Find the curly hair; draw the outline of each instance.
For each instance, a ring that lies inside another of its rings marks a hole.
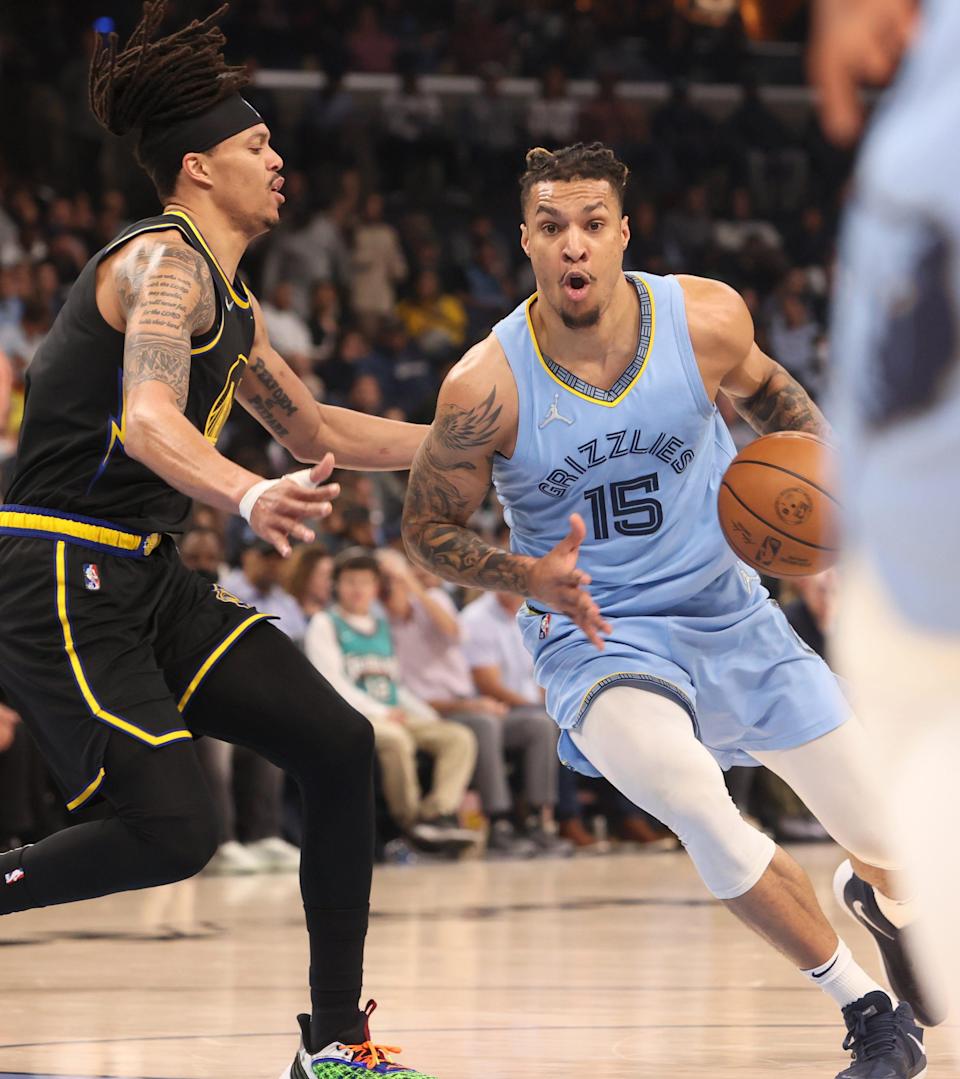
[[[610,148],[599,142],[593,142],[588,144],[578,143],[553,151],[540,147],[530,149],[526,155],[526,168],[519,178],[520,188],[521,210],[525,210],[529,193],[536,184],[545,181],[567,181],[577,179],[592,179],[607,180],[617,196],[622,208],[629,170],[625,164],[619,160]]]

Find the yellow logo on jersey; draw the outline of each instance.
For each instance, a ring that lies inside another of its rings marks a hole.
[[[231,412],[236,388],[248,361],[246,356],[239,354],[237,359],[229,370],[223,387],[210,410],[204,428],[204,437],[215,445],[220,434]]]
[[[222,602],[232,604],[240,608],[247,609],[252,609],[252,605],[244,602],[218,584],[213,584],[212,586],[215,598]]]

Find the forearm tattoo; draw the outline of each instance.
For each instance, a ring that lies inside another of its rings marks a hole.
[[[299,411],[262,358],[257,355],[248,368],[248,375],[258,381],[264,392],[248,392],[247,402],[263,423],[276,437],[282,438],[289,433],[289,428],[276,416],[278,412],[288,419]]]
[[[829,425],[820,410],[803,387],[783,368],[778,368],[752,397],[732,400],[737,411],[760,435],[780,431],[801,431],[811,433],[823,438],[829,438],[831,433]]]
[[[160,244],[135,249],[117,263],[115,277],[120,303],[128,322],[124,352],[124,392],[143,382],[159,380],[172,388],[180,411],[185,410],[189,388],[191,336],[210,328],[215,314],[215,294],[210,274],[202,257],[190,248]]]
[[[403,538],[408,551],[416,561],[447,579],[477,587],[522,593],[526,591],[529,560],[513,555],[482,540],[466,523],[485,491],[479,489],[478,465],[464,455],[469,454],[492,460],[501,411],[494,388],[485,401],[469,410],[455,405],[444,405],[413,462],[403,516]]]

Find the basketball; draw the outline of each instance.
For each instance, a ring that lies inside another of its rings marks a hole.
[[[804,432],[777,432],[759,438],[741,450],[725,471],[718,498],[718,514],[725,538],[738,556],[763,574],[781,579],[817,574],[833,565],[838,555],[837,521],[839,507],[835,498],[835,450],[820,438]]]

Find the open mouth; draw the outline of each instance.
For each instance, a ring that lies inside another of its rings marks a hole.
[[[563,279],[563,286],[565,294],[572,300],[580,300],[585,296],[589,288],[591,281],[590,276],[583,272],[571,271],[566,274]]]
[[[279,176],[271,183],[270,188],[271,192],[277,197],[281,206],[285,201],[285,197],[281,192],[284,182],[284,177]]]

